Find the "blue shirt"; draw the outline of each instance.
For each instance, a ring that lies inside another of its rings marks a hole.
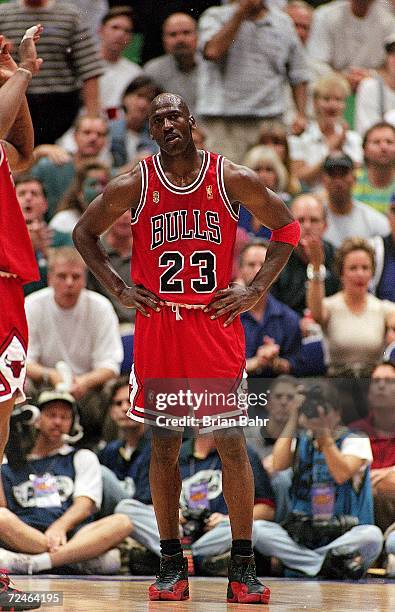
[[[74,483],[76,474],[74,466],[74,456],[77,451],[74,449],[66,454],[58,454],[38,459],[27,460],[23,467],[13,470],[8,463],[2,466],[2,481],[8,509],[19,517],[24,523],[41,531],[45,531],[50,525],[64,514],[73,503]],[[33,484],[32,475],[41,476],[47,473],[54,476],[60,499],[60,505],[47,505],[41,506],[36,494]],[[79,527],[95,518],[93,514],[77,526]]]
[[[217,512],[225,515],[229,514],[222,490],[222,465],[220,457],[216,449],[211,450],[207,457],[202,459],[194,457],[194,441],[190,439],[183,443],[181,448],[179,461],[182,484],[182,489],[180,503],[182,508],[188,507],[189,493],[191,485],[197,485],[204,482],[208,484],[208,491],[209,509],[211,513]],[[247,448],[249,459],[253,470],[255,487],[254,499],[254,503],[264,503],[273,507],[275,506],[274,496],[268,475],[263,467],[257,454],[254,450]],[[240,483],[241,489],[244,483]]]
[[[280,357],[287,359],[290,363],[294,374],[298,375],[298,363],[301,358],[300,354],[302,337],[299,325],[299,317],[294,311],[284,304],[279,301],[269,294],[267,300],[265,310],[261,321],[257,321],[250,312],[245,312],[241,314],[241,321],[244,328],[246,344],[246,358],[254,357],[258,349],[263,343],[264,336],[268,336],[274,339],[276,343],[280,345]],[[269,367],[262,371],[261,375],[265,376],[269,376],[273,373]]]
[[[358,489],[354,488],[352,478],[341,484],[337,484],[331,474],[326,463],[324,454],[317,449],[310,437],[303,433],[299,437],[295,455],[294,474],[291,489],[292,510],[310,515],[312,514],[312,488],[314,484],[327,483],[334,487],[335,493],[334,515],[338,516],[347,514],[359,518],[359,524],[374,524],[373,505],[373,498],[369,473],[369,468],[366,469]],[[344,427],[345,432],[335,440],[336,446],[340,449],[344,439],[353,434]]]
[[[129,458],[126,456],[124,442],[121,440],[115,440],[110,442],[99,452],[98,456],[100,463],[108,467],[115,474],[118,479],[126,484],[125,488],[131,495],[135,499],[147,504],[152,504],[149,482],[149,469],[151,449],[151,444],[149,439],[142,437],[139,441],[137,446]]]
[[[382,299],[386,299],[395,302],[395,241],[393,240],[391,234],[383,239],[384,247],[384,255],[383,270],[376,293],[376,296]]]

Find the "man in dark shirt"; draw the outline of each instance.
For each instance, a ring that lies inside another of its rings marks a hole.
[[[247,362],[246,366],[249,376],[273,376],[283,373],[297,372],[300,360],[301,342],[301,334],[298,315],[287,306],[274,298],[271,294],[267,294],[255,304],[251,310],[241,314],[241,320],[245,333]],[[244,283],[248,285],[266,259],[267,243],[261,239],[257,239],[243,246],[240,256],[240,276]]]
[[[373,455],[373,462],[371,468],[371,477],[375,506],[375,522],[384,532],[394,520],[395,512],[395,362],[379,363],[373,370],[368,394],[369,412],[367,416],[352,423],[348,426],[355,431],[363,432],[369,437]]]
[[[380,267],[379,274],[381,272],[376,291],[376,295],[381,299],[385,299],[395,301],[395,191],[392,196],[387,215],[390,223],[391,233],[382,239],[382,248],[379,253],[376,245],[376,265]]]
[[[295,199],[291,206],[292,213],[299,222],[301,229],[301,239],[298,246],[291,255],[289,260],[271,290],[273,296],[297,312],[302,316],[306,307],[306,281],[313,271],[311,267],[312,259],[312,248],[320,250],[323,263],[320,273],[325,281],[325,295],[329,296],[339,291],[339,282],[332,271],[332,266],[335,250],[334,246],[322,238],[326,229],[325,208],[319,198],[312,194],[303,194]]]

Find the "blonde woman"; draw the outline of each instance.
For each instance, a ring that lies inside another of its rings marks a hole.
[[[243,161],[244,165],[253,170],[262,178],[267,188],[278,193],[285,203],[289,202],[291,198],[290,194],[286,190],[289,180],[287,169],[274,149],[268,146],[258,145],[248,151]],[[270,237],[270,231],[262,226],[258,220],[247,211],[242,206],[240,209],[239,224],[243,227],[251,234],[262,237]]]
[[[335,257],[334,267],[342,286],[341,291],[329,297],[325,297],[324,280],[321,273],[322,263],[315,240],[311,239],[308,247],[311,253],[312,271],[307,291],[307,304],[315,321],[322,326],[328,349],[328,373],[332,376],[369,376],[376,362],[381,358],[385,342],[386,326],[395,313],[395,304],[387,300],[380,300],[367,291],[374,272],[375,264],[374,251],[368,242],[361,238],[347,238],[340,246]]]
[[[343,117],[347,97],[351,92],[350,86],[345,78],[338,74],[334,74],[318,80],[313,87],[313,101],[316,120],[310,123],[307,129],[299,136],[290,136],[289,140],[293,171],[305,187],[316,189],[320,187],[322,163],[328,154],[339,149],[348,154],[353,161],[355,166],[361,165],[363,157],[361,136],[356,132],[348,129]]]

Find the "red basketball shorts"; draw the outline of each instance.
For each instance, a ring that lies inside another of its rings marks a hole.
[[[245,374],[245,344],[243,327],[238,317],[229,327],[222,326],[227,317],[214,320],[200,308],[190,309],[179,307],[181,318],[170,306],[164,306],[159,313],[151,312],[151,317],[147,318],[137,312],[134,345],[134,359],[130,379],[130,392],[131,407],[127,415],[141,422],[171,429],[182,430],[186,425],[208,431],[221,427],[231,426],[238,417],[246,414],[246,402],[238,400],[243,394],[241,389]],[[232,419],[229,426],[225,423],[226,419]]]
[[[26,359],[28,332],[24,306],[24,296],[22,282],[17,278],[5,278],[0,276],[0,402],[6,401],[16,395],[17,402],[25,401],[24,386],[26,374]]]

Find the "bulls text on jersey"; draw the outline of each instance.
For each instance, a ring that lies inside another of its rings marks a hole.
[[[205,211],[197,210],[177,210],[156,215],[151,218],[151,251],[167,242],[174,242],[180,240],[202,240],[219,244],[222,242],[220,224],[218,212],[209,210]]]

